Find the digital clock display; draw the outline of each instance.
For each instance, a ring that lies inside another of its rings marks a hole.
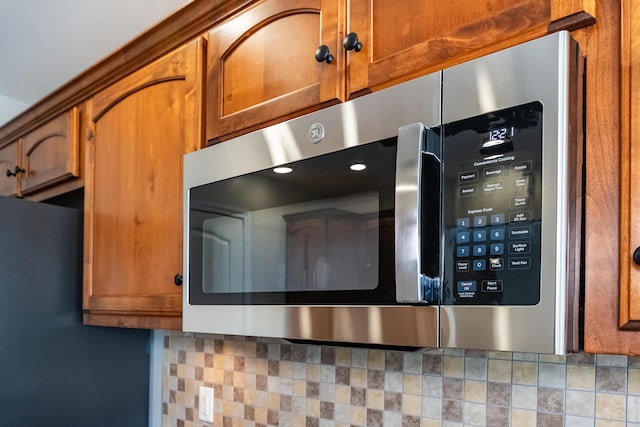
[[[514,127],[502,127],[498,128],[489,130],[488,135],[488,140],[491,141],[504,140],[513,137],[514,133]]]

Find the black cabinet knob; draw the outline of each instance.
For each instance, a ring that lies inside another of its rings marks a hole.
[[[316,61],[321,62],[325,62],[329,64],[333,61],[334,57],[330,54],[328,46],[324,45],[320,45],[317,49],[315,53],[315,57]]]
[[[13,171],[9,169],[6,171],[6,175],[7,177],[16,176],[20,173],[22,173],[26,172],[26,170],[22,168],[21,168],[17,165],[16,165]]]
[[[353,50],[358,53],[362,48],[363,46],[361,42],[359,42],[357,33],[351,32],[345,38],[343,43],[343,47],[348,51]]]
[[[174,277],[174,284],[177,286],[182,286],[183,282],[183,276],[180,274],[176,274]]]
[[[640,247],[639,247],[637,248],[636,248],[633,255],[633,259],[636,265],[640,266]]]

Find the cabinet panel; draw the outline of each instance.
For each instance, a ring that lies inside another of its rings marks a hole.
[[[342,64],[342,54],[338,47],[341,25],[338,20],[340,0],[274,0],[261,3],[209,32],[207,95],[207,139],[213,139],[253,127],[325,104],[339,101],[344,89],[339,83],[339,76],[345,75],[336,64]],[[327,45],[335,58],[332,64],[318,63],[313,55],[321,44]]]
[[[267,102],[296,90],[318,84],[320,69],[315,61],[299,61],[314,51],[319,41],[317,35],[305,30],[309,28],[319,28],[321,19],[320,10],[311,11],[301,11],[275,18],[250,34],[243,35],[225,54],[221,60],[223,91],[222,98],[223,116],[231,115],[261,102]],[[273,48],[288,46],[284,52],[279,52]],[[298,36],[293,44],[291,38],[297,34]]]
[[[180,328],[181,301],[182,289],[174,284],[174,276],[182,271],[182,155],[201,145],[200,117],[202,96],[197,84],[202,75],[203,44],[197,41],[163,57],[95,96],[93,100],[93,138],[89,144],[85,197],[85,263],[84,300],[85,322],[99,324],[110,323],[116,326]]]
[[[373,2],[366,0],[351,0],[350,22],[347,30],[362,33],[363,51],[348,56],[349,65],[355,75],[350,74],[349,87],[350,93],[387,84],[401,78],[406,79],[413,75],[427,73],[451,64],[453,60],[460,62],[479,50],[489,48],[495,50],[508,39],[529,32],[538,35],[544,34],[549,21],[550,11],[549,0],[493,1],[470,2],[463,0],[454,0],[447,3],[446,7],[442,7],[442,3],[414,0],[400,3],[387,1]]]
[[[629,272],[632,267],[630,239],[630,163],[629,114],[634,98],[630,98],[629,71],[637,67],[628,62],[633,56],[628,51],[631,34],[629,25],[630,13],[638,14],[637,1],[624,0],[620,2],[598,1],[598,22],[585,30],[575,33],[587,58],[586,149],[585,250],[585,293],[584,352],[596,353],[640,355],[640,333],[621,329],[622,308],[629,307],[620,296],[629,290]],[[633,321],[627,321],[626,327],[633,327]],[[621,52],[621,40],[625,53]]]
[[[136,283],[135,294],[149,296],[157,293],[159,283],[165,282],[181,271],[179,251],[174,251],[177,236],[181,234],[180,209],[181,182],[176,164],[184,153],[181,128],[175,124],[184,94],[181,81],[169,80],[132,93],[118,102],[95,123],[95,162],[93,172],[96,193],[93,207],[96,218],[93,231],[95,248],[99,251],[108,248],[108,256],[95,256],[93,264],[93,274],[110,284],[107,288],[94,288],[93,296],[119,295],[131,293],[130,284]],[[149,251],[155,249],[159,251],[169,250],[164,260],[151,256]],[[166,275],[165,266],[174,274]]]
[[[68,112],[50,121],[21,138],[21,159],[20,164],[25,171],[21,178],[21,195],[27,195],[48,186],[57,184],[64,181],[78,177],[80,173],[79,145],[79,108],[74,108]]]
[[[19,162],[19,142],[17,141],[0,148],[0,195],[5,196],[14,196],[18,195],[18,183],[15,176],[7,176],[7,172],[15,172],[15,168]]]
[[[585,9],[592,0],[566,2],[555,0],[524,0],[514,1],[502,0],[470,2],[463,0],[453,0],[446,3],[417,0],[398,2],[387,1],[349,0],[349,6],[347,32],[356,32],[364,47],[359,53],[350,52],[347,56],[349,70],[347,91],[351,96],[412,78],[494,51],[549,33],[553,19],[558,21],[553,30],[578,27],[594,23],[594,18]],[[563,22],[564,14],[577,14],[577,18],[570,22]]]
[[[557,21],[565,19],[586,19],[590,21],[596,18],[596,0],[552,0],[551,5],[551,21]]]
[[[497,0],[489,2],[470,2],[462,0],[452,0],[447,3],[447,8],[434,2],[431,6],[423,0],[406,0],[401,2],[394,3],[392,8],[389,2],[372,2],[373,33],[374,37],[372,57],[374,62],[429,40],[434,39],[468,25],[498,14],[521,2],[509,0]],[[382,37],[383,34],[392,34],[396,37]]]
[[[640,329],[640,264],[640,209],[640,195],[634,187],[640,179],[640,100],[640,0],[623,0],[622,5],[622,107],[621,186],[621,248],[620,253],[621,261],[620,304],[620,327],[627,329]],[[638,249],[638,263],[634,261],[634,252]]]
[[[28,197],[59,194],[65,190],[56,188],[61,184],[76,179],[80,176],[80,147],[79,136],[80,124],[79,120],[80,114],[78,107],[71,110],[49,121],[23,136],[14,142],[0,149],[0,195],[14,195]],[[7,171],[11,172],[12,176],[7,176]],[[69,186],[67,191],[77,186]]]

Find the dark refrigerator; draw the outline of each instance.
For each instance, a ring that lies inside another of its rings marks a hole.
[[[82,213],[81,209],[0,197],[0,426],[35,425],[66,426],[148,426],[149,376],[149,331],[113,328],[82,326]]]

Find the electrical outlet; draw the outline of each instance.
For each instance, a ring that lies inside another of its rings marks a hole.
[[[213,388],[200,386],[199,389],[199,419],[206,422],[213,423],[214,403],[214,392]]]

